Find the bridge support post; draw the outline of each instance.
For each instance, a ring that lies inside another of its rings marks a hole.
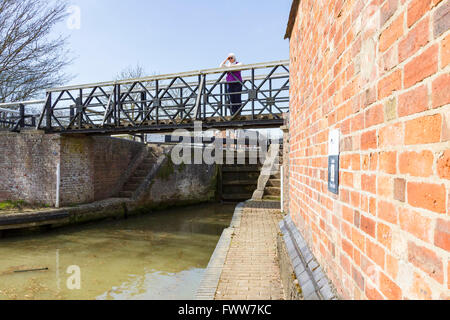
[[[82,111],[82,102],[81,97],[78,97],[76,100],[77,120],[77,125],[78,129],[81,129],[82,125],[82,120],[83,116]]]
[[[146,93],[147,92],[143,91],[140,93],[141,105],[141,120],[144,121],[144,115],[145,117],[147,103],[146,102]]]
[[[203,116],[202,118],[205,122],[207,117],[206,112],[207,105],[209,101],[208,102],[208,97],[206,89],[206,74],[204,74],[202,75],[203,79],[203,85],[201,94],[203,95]]]
[[[252,110],[252,120],[256,119],[255,118],[255,99],[257,98],[256,95],[255,75],[255,69],[252,69],[251,71],[252,91],[249,95],[250,100],[251,98]]]
[[[115,107],[116,105],[116,126],[120,126],[121,122],[121,110],[122,106],[121,101],[121,90],[120,83],[119,85],[118,83],[116,92],[117,92],[116,102]]]
[[[72,122],[75,116],[75,107],[74,105],[70,105],[70,119],[69,117],[70,122]]]
[[[159,124],[159,113],[160,109],[159,92],[159,80],[156,80],[155,83],[155,95],[154,102],[153,102],[156,112],[156,123]]]
[[[51,130],[52,126],[51,121],[52,109],[51,111],[52,103],[52,98],[51,93],[48,93],[48,97],[46,103],[45,109],[46,121],[46,128],[47,130]]]
[[[180,102],[178,110],[179,114],[179,118],[182,119],[184,118],[184,114],[183,99],[183,88],[180,88],[179,91]]]
[[[119,93],[118,91],[119,85],[115,84],[117,85],[114,85],[113,100],[113,107],[112,114],[114,125],[115,126],[117,127],[118,125],[117,116],[118,102],[119,98]]]
[[[20,128],[24,128],[25,126],[25,106],[22,104],[20,104],[19,107],[20,116],[19,125]]]

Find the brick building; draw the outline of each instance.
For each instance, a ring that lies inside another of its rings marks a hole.
[[[290,39],[291,84],[289,174],[289,213],[343,299],[450,299],[450,273],[450,65],[450,0],[294,0],[292,6],[286,37]],[[331,129],[340,129],[340,181],[339,196],[328,191],[328,137]]]

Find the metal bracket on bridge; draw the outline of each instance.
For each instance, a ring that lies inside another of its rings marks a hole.
[[[275,104],[275,98],[271,97],[267,97],[266,99],[267,105],[272,106],[276,105]]]
[[[153,98],[153,106],[157,108],[161,107],[161,100],[159,98],[155,98],[154,100]]]

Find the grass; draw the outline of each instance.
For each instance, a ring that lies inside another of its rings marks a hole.
[[[0,201],[0,214],[4,213],[19,212],[23,212],[25,209],[30,210],[35,210],[47,208],[51,208],[51,206],[47,204],[38,204],[40,203],[32,204],[28,203],[23,200],[9,200],[5,201]]]
[[[12,201],[11,200],[7,200],[7,201],[0,202],[0,212],[2,211],[18,209],[22,209],[27,206],[26,202],[22,200]]]

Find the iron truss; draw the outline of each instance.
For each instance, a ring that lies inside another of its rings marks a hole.
[[[36,101],[32,101],[16,103],[4,103],[0,104],[0,131],[8,130],[9,131],[18,132],[22,129],[27,128],[35,128],[37,119],[40,115],[30,109],[32,105],[40,104],[42,105],[46,100],[38,100]]]
[[[289,112],[289,61],[277,61],[222,69],[212,69],[111,82],[57,88],[48,90],[35,128],[51,133],[121,134],[169,132],[178,129],[193,130],[195,121],[202,121],[204,129],[278,127],[283,124],[283,113]],[[236,83],[242,83],[242,104],[238,113],[232,116],[226,78],[229,72],[241,71],[243,80],[233,76]]]

